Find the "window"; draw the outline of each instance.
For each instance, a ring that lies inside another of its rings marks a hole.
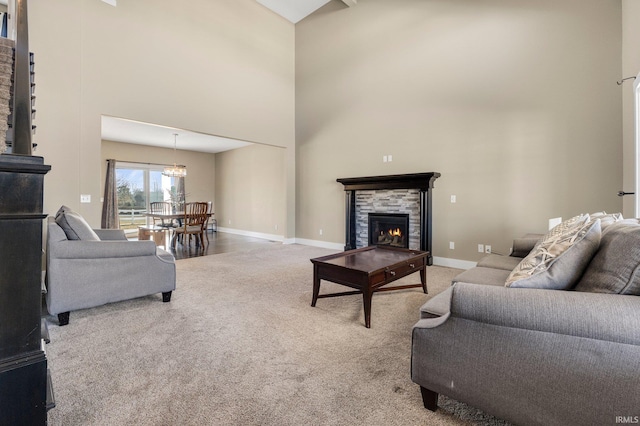
[[[176,189],[177,179],[162,175],[164,167],[160,165],[152,165],[132,163],[118,162],[116,166],[116,182],[120,228],[127,232],[137,232],[137,227],[148,224],[147,211],[151,202],[164,201],[171,201]]]

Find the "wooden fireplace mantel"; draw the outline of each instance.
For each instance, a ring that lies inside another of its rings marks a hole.
[[[431,190],[434,186],[434,181],[442,175],[437,172],[425,172],[425,173],[379,176],[344,178],[337,178],[337,182],[344,184],[346,208],[346,224],[345,228],[346,234],[345,250],[356,249],[356,201],[355,192],[359,190],[383,190],[406,189],[418,189],[420,193],[420,250],[429,252],[426,264],[433,265],[433,258],[431,249],[432,243],[432,201]]]
[[[417,189],[426,191],[432,188],[434,181],[442,175],[437,172],[429,172],[427,173],[420,173],[395,175],[363,177],[345,178],[340,178],[336,181],[343,184],[345,191],[354,190],[400,189]]]

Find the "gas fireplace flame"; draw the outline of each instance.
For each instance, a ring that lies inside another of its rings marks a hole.
[[[389,229],[386,233],[390,236],[396,236],[400,237],[402,236],[402,232],[400,228],[396,228],[395,230],[393,229]],[[380,236],[384,236],[386,232],[382,231],[380,232]]]

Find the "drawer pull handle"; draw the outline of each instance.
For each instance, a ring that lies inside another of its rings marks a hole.
[[[390,271],[390,275],[393,276],[397,275],[396,274],[396,272],[394,271]]]
[[[414,263],[410,263],[409,265],[412,269],[413,268],[415,267]]]

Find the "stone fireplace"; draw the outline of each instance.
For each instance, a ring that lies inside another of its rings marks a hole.
[[[431,250],[432,234],[431,190],[434,182],[441,174],[436,172],[396,175],[336,179],[344,185],[346,206],[345,243],[345,250],[349,250],[367,246],[372,244],[370,233],[369,214],[400,214],[408,216],[408,226],[406,242],[408,248],[430,252],[427,262],[428,266],[433,263]]]

